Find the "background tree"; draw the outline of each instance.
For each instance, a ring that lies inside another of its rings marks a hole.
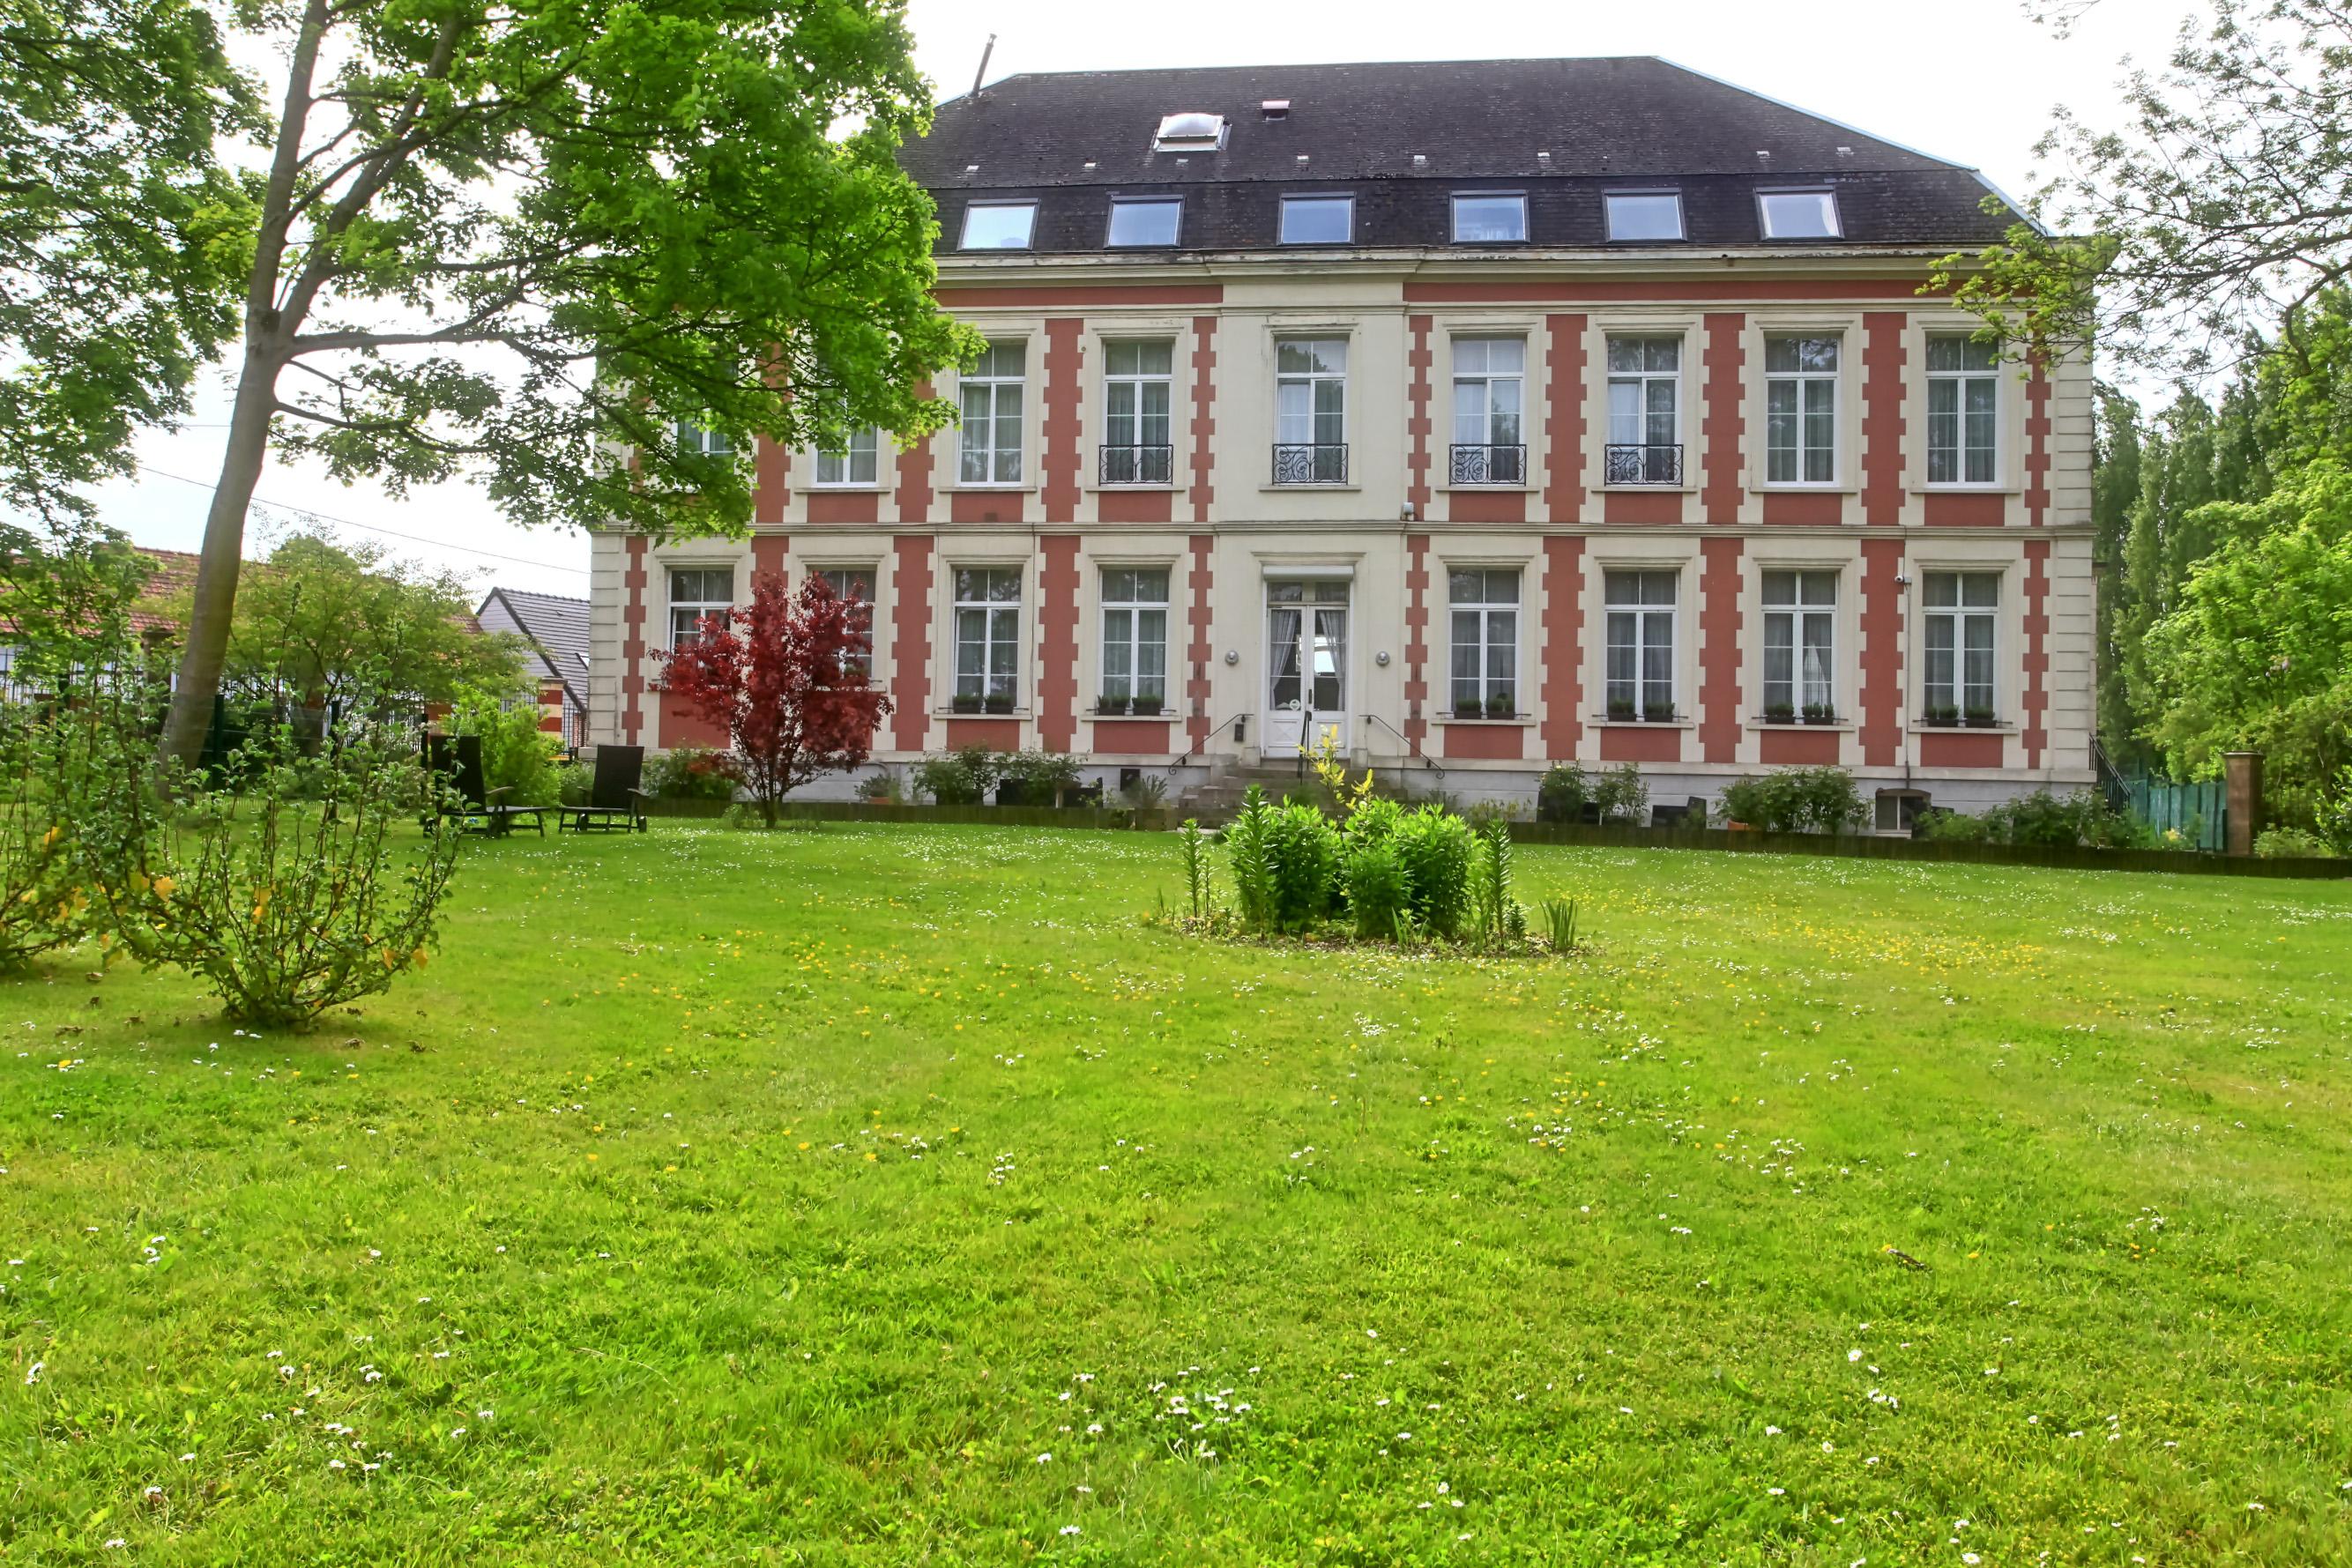
[[[297,534],[279,542],[264,562],[247,568],[222,671],[229,685],[284,721],[332,705],[339,713],[361,709],[389,718],[420,705],[448,703],[478,688],[509,698],[523,691],[521,641],[509,635],[485,635],[472,629],[472,597],[464,580],[454,573],[425,571],[373,545],[345,546],[318,535]]]
[[[663,685],[730,735],[738,772],[771,827],[789,790],[826,773],[851,770],[866,761],[879,721],[891,711],[891,703],[866,676],[872,649],[859,600],[837,597],[823,576],[807,577],[796,596],[790,593],[781,573],[755,574],[751,604],[705,619],[697,640],[666,656]]]
[[[283,103],[266,132],[232,411],[163,749],[185,758],[199,749],[227,646],[247,509],[269,449],[318,455],[338,476],[376,475],[393,488],[478,474],[506,513],[522,522],[614,523],[670,535],[738,530],[750,519],[752,436],[828,445],[867,423],[913,435],[940,427],[950,411],[912,390],[976,342],[932,302],[934,217],[928,197],[896,167],[895,148],[927,121],[930,95],[912,65],[901,0],[585,0],[525,8],[474,0],[263,0],[262,20],[286,40]]]
[[[2196,374],[2249,352],[2272,334],[2294,353],[2297,312],[2352,275],[2352,0],[2212,0],[2210,18],[2184,20],[2177,47],[2161,70],[2132,72],[2126,80],[2123,126],[2101,131],[2063,108],[2036,153],[2060,161],[2061,172],[2035,193],[2031,204],[2044,226],[2019,223],[1967,273],[1950,257],[1941,277],[2000,335],[2027,344],[2073,346],[2094,339],[2110,365]],[[2043,7],[2062,25],[2075,6]]]
[[[214,153],[216,136],[249,122],[252,89],[227,64],[211,12],[186,0],[0,0],[0,502],[52,523],[89,512],[74,486],[100,475],[130,472],[129,444],[134,428],[184,413],[194,371],[236,333],[235,289],[250,221],[250,204]]]

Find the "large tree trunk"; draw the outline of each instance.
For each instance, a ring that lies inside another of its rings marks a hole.
[[[207,517],[185,643],[160,746],[161,755],[193,768],[198,764],[217,698],[234,609],[246,517],[267,455],[278,367],[274,359],[264,361],[258,345],[248,342],[222,465]]]
[[[183,657],[159,747],[161,757],[194,766],[199,761],[217,697],[233,613],[246,517],[268,451],[278,376],[286,362],[294,324],[280,318],[278,293],[320,41],[328,22],[327,0],[308,0],[295,41],[268,181],[265,188],[245,311],[244,359],[220,474],[208,515]]]

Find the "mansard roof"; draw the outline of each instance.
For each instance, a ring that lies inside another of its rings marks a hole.
[[[1990,188],[1976,172],[1654,57],[1339,65],[1290,65],[1015,75],[940,106],[931,133],[903,150],[903,163],[940,203],[943,251],[955,250],[969,202],[1037,199],[1033,254],[1104,250],[1111,196],[1174,194],[1184,200],[1179,251],[1273,248],[1283,193],[1349,193],[1357,199],[1354,247],[1448,246],[1450,195],[1470,190],[1525,192],[1532,246],[1604,246],[1603,192],[1671,188],[1682,193],[1689,246],[1763,246],[1757,193],[1790,188],[1834,191],[1843,225],[1838,246],[1969,245],[1994,240],[2018,214],[1980,209]],[[1155,151],[1155,133],[1167,115],[1222,115],[1223,145]]]

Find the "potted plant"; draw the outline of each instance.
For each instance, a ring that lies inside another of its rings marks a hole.
[[[951,711],[958,714],[975,714],[982,711],[982,698],[976,694],[965,694],[960,693],[953,695],[951,702]]]
[[[1766,705],[1764,714],[1766,722],[1775,724],[1790,724],[1796,721],[1796,710],[1792,703],[1785,702],[1774,702]]]
[[[1636,718],[1636,705],[1629,698],[1610,698],[1607,704],[1607,716],[1610,720],[1619,722],[1631,722]]]
[[[1009,715],[1014,711],[1014,699],[1011,694],[998,694],[991,693],[983,699],[983,712],[992,715]]]
[[[1832,705],[1826,703],[1808,703],[1803,709],[1804,723],[1814,725],[1828,725],[1835,722],[1836,715]]]
[[[1097,714],[1101,716],[1117,716],[1125,715],[1129,710],[1129,699],[1106,695],[1097,698]]]
[[[1675,717],[1675,709],[1672,704],[1647,706],[1643,709],[1643,717],[1645,722],[1657,723],[1672,723]]]
[[[1495,719],[1509,719],[1515,717],[1515,700],[1513,695],[1507,693],[1496,693],[1489,695],[1486,705],[1486,716]]]
[[[1454,717],[1458,720],[1470,720],[1485,717],[1486,710],[1484,704],[1475,696],[1456,698],[1454,706]]]
[[[1942,704],[1931,704],[1927,706],[1923,716],[1926,725],[1935,727],[1950,727],[1958,725],[1959,718],[1958,710],[1955,705]]]
[[[1137,695],[1134,699],[1130,709],[1137,716],[1156,717],[1161,714],[1164,705],[1162,696],[1157,694]]]
[[[1991,707],[1971,706],[1965,710],[1965,721],[1968,727],[1984,729],[1994,727],[1998,722],[1995,712]]]

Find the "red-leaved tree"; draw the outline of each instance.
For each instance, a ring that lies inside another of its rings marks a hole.
[[[843,599],[821,575],[810,574],[796,595],[789,592],[782,572],[755,573],[751,604],[704,618],[696,641],[664,656],[663,686],[730,735],[739,770],[771,827],[789,791],[824,774],[856,768],[866,759],[881,719],[892,710],[888,699],[867,677],[871,652],[870,609],[855,595]]]

